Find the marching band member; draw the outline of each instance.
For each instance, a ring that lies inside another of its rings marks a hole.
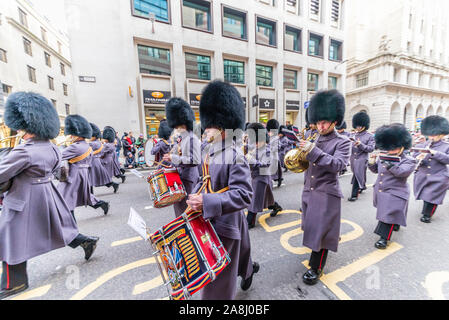
[[[103,150],[101,154],[101,162],[106,169],[112,181],[112,177],[120,178],[122,179],[122,183],[124,183],[126,179],[124,172],[120,167],[119,160],[118,162],[115,143],[116,139],[116,132],[111,126],[106,126],[103,131],[102,137],[105,142],[104,142],[103,146]]]
[[[71,135],[73,143],[62,151],[62,160],[68,160],[70,165],[69,175],[66,182],[59,181],[58,189],[63,196],[69,208],[73,215],[76,207],[83,206],[89,206],[95,209],[102,208],[105,215],[109,212],[110,203],[97,199],[91,192],[91,183],[89,177],[89,171],[92,161],[92,149],[86,141],[92,137],[92,129],[88,121],[83,117],[79,115],[68,115],[65,121],[65,135]]]
[[[374,136],[367,131],[370,126],[370,116],[365,112],[361,111],[354,115],[352,121],[353,127],[356,131],[355,135],[351,139],[353,140],[352,147],[352,152],[350,158],[350,163],[353,174],[352,181],[352,190],[351,197],[347,200],[352,202],[358,200],[358,195],[366,189],[366,174],[368,163],[368,154],[374,151],[375,145]]]
[[[272,161],[276,162],[277,170],[272,176],[272,180],[277,181],[279,188],[282,184],[283,179],[282,174],[282,167],[279,158],[281,146],[280,142],[279,131],[280,126],[279,122],[275,119],[270,119],[267,123],[266,128],[269,138],[269,145],[271,154]]]
[[[379,159],[377,154],[371,154],[369,161],[369,170],[379,175],[374,186],[373,199],[374,207],[378,208],[376,218],[379,222],[374,232],[381,237],[375,244],[375,247],[379,249],[386,249],[388,241],[390,241],[391,237],[393,231],[398,231],[400,226],[406,226],[406,222],[410,193],[409,186],[407,182],[408,177],[412,174],[416,166],[416,161],[412,157],[405,155],[404,151],[410,149],[412,145],[412,137],[406,128],[401,124],[391,124],[393,125],[383,126],[377,129],[375,135],[376,148],[387,152],[387,156],[396,156],[400,158],[398,163]]]
[[[442,138],[449,133],[449,124],[448,120],[440,116],[429,116],[422,121],[421,126],[421,133],[429,138],[429,143],[415,145],[415,148],[423,148],[428,149],[430,153],[420,153],[416,152],[412,155],[419,160],[419,163],[414,178],[414,194],[417,200],[424,200],[421,221],[425,223],[430,223],[433,216],[438,206],[443,203],[449,184],[449,174],[447,166],[449,163],[449,144],[442,141]]]
[[[299,147],[308,153],[306,159],[310,162],[310,166],[305,172],[305,182],[302,197],[302,215],[303,245],[311,249],[312,253],[309,262],[310,269],[303,276],[303,281],[310,286],[316,284],[321,276],[327,259],[328,250],[336,252],[340,235],[341,213],[341,201],[343,197],[338,180],[338,173],[344,169],[349,161],[351,144],[350,140],[337,134],[334,127],[340,125],[344,119],[345,107],[344,97],[336,90],[328,91],[320,91],[312,97],[308,110],[308,116],[310,123],[316,124],[319,135],[315,142],[304,140],[299,141]]]
[[[93,192],[93,187],[98,187],[105,186],[109,188],[113,187],[115,194],[118,190],[119,184],[112,181],[112,177],[111,177],[106,169],[101,162],[101,158],[104,147],[101,141],[102,136],[99,128],[94,123],[90,123],[92,130],[92,136],[91,140],[89,144],[92,148],[93,152],[92,162],[89,171],[89,176],[91,183],[92,194]]]
[[[234,141],[234,131],[244,129],[245,111],[239,92],[230,84],[219,81],[213,81],[204,89],[200,103],[200,117],[202,126],[205,130],[209,143],[205,150],[205,156],[202,160],[203,172],[202,181],[197,184],[193,192],[199,191],[203,183],[210,183],[211,189],[209,193],[191,194],[187,203],[193,210],[202,210],[205,219],[210,219],[231,258],[230,264],[217,276],[216,280],[207,285],[202,291],[202,300],[230,300],[235,298],[236,290],[236,281],[239,275],[242,279],[240,285],[242,290],[248,290],[252,284],[253,276],[259,269],[259,264],[251,261],[251,246],[247,224],[245,220],[244,209],[250,205],[252,191],[249,166],[242,153]]]
[[[2,265],[0,300],[25,291],[28,287],[27,260],[68,245],[73,248],[82,247],[85,252],[85,259],[89,260],[95,249],[99,238],[85,236],[79,233],[76,223],[64,199],[52,181],[52,175],[60,167],[61,155],[59,149],[49,141],[59,135],[60,126],[59,117],[52,103],[40,95],[32,93],[19,92],[11,95],[6,102],[4,118],[7,126],[13,130],[25,132],[23,137],[24,143],[13,149],[0,163],[0,184],[12,180],[12,184],[4,199],[2,214],[0,216],[0,258]]]
[[[255,228],[257,213],[262,212],[266,208],[272,209],[270,216],[274,217],[279,212],[283,210],[281,206],[275,201],[272,191],[272,180],[271,175],[274,170],[276,170],[276,161],[274,161],[269,142],[269,137],[266,130],[262,124],[258,123],[253,123],[248,126],[247,131],[250,145],[248,153],[246,157],[250,166],[252,182],[253,195],[251,200],[251,204],[248,208],[247,220],[249,229]]]
[[[173,145],[171,151],[163,156],[163,161],[171,162],[177,169],[187,194],[191,194],[199,178],[198,166],[201,162],[201,143],[198,138],[193,132],[193,125],[195,118],[192,108],[187,102],[179,98],[171,98],[166,105],[166,116],[169,127],[174,128],[173,135],[175,140]],[[176,218],[183,214],[187,207],[186,198],[180,202],[174,204],[174,209]]]
[[[169,141],[171,135],[173,131],[173,128],[170,128],[166,120],[162,120],[160,124],[158,131],[158,135],[159,139],[157,142],[153,147],[151,151],[151,154],[156,156],[155,158],[157,162],[160,162],[164,155],[169,153],[171,149],[171,145]],[[166,165],[170,165],[170,163],[165,163]],[[160,168],[161,166],[162,165],[157,166]]]
[[[340,125],[342,126],[337,126],[336,129],[339,135],[345,136],[349,138],[351,137],[351,135],[350,133],[345,131],[346,128],[347,130],[347,126],[346,121],[342,121],[344,122]],[[340,175],[344,175],[347,171],[347,166],[341,173],[340,171]]]
[[[286,153],[292,149],[295,145],[294,141],[288,138],[285,134],[285,130],[287,130],[286,126],[282,125],[281,125],[279,129],[279,146],[280,144],[279,153],[279,161],[281,166],[284,170],[284,172],[287,172],[288,170],[285,166],[284,160]]]

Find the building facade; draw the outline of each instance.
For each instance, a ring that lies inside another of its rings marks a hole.
[[[52,27],[51,23],[34,8],[32,1],[18,0],[1,0],[0,5],[0,81],[2,85],[0,89],[6,98],[12,93],[18,91],[29,91],[39,93],[52,101],[60,116],[62,122],[73,106],[74,102],[70,56],[67,37],[60,31]]]
[[[424,117],[437,114],[449,118],[449,26],[447,18],[449,2],[442,0],[429,1],[421,0],[389,1],[348,0],[347,35],[347,80],[346,87],[347,119],[349,125],[353,114],[364,109],[371,117],[372,129],[391,123],[402,123],[412,130],[418,129],[420,122]]]
[[[345,1],[337,0],[202,0],[66,0],[66,13],[73,65],[74,83],[78,112],[101,125],[112,125],[121,132],[130,130],[151,135],[156,134],[160,121],[165,117],[164,106],[169,97],[182,97],[190,103],[199,121],[198,108],[202,90],[210,80],[220,79],[232,82],[242,95],[246,107],[247,121],[266,121],[273,117],[282,122],[304,126],[304,104],[316,90],[330,87],[345,91],[344,32]]]

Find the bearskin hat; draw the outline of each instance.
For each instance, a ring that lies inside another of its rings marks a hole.
[[[368,114],[364,111],[360,111],[353,116],[352,123],[354,129],[356,129],[358,127],[364,127],[366,131],[367,130],[368,130],[370,126],[370,118]]]
[[[252,124],[248,125],[247,130],[248,136],[250,143],[258,143],[264,136],[265,138],[265,142],[269,143],[269,138],[267,129],[260,123],[250,123]]]
[[[84,138],[89,139],[92,137],[92,129],[88,121],[83,117],[79,115],[69,115],[65,120],[65,132],[64,130],[65,135],[71,135]]]
[[[159,128],[158,133],[159,138],[166,140],[168,140],[170,137],[173,131],[173,128],[169,127],[167,121],[161,121],[160,124]]]
[[[184,100],[180,98],[171,98],[167,103],[165,108],[166,110],[166,114],[168,125],[173,128],[182,125],[186,125],[188,131],[193,131],[193,123],[195,119],[194,113],[190,105]]]
[[[339,126],[336,127],[336,130],[342,130],[347,129],[347,126],[346,121],[342,121],[344,122]]]
[[[403,147],[406,149],[410,149],[412,146],[412,139],[411,135],[405,126],[398,123],[389,125],[385,125],[381,127],[376,130],[375,135],[376,148],[382,150],[388,151]]]
[[[102,137],[110,143],[114,142],[116,138],[116,132],[112,127],[108,126],[106,126],[103,131]]]
[[[267,123],[266,127],[268,131],[275,130],[279,130],[280,126],[279,122],[275,119],[270,119]]]
[[[427,117],[422,121],[421,126],[421,133],[426,136],[448,135],[449,133],[449,123],[447,119],[443,117],[436,115],[431,116]]]
[[[5,125],[14,131],[23,130],[28,133],[33,134],[41,139],[48,140],[53,139],[59,135],[60,129],[60,122],[58,114],[52,103],[47,99],[39,94],[26,92],[18,92],[10,95],[6,102],[4,116]]]
[[[214,127],[225,129],[245,129],[245,107],[241,95],[235,87],[228,83],[218,80],[216,80],[209,83],[203,91],[200,102],[200,117],[203,130],[204,129]]]
[[[92,129],[92,137],[94,137],[98,139],[101,139],[102,137],[101,132],[98,126],[92,123],[90,123],[90,125]]]
[[[345,100],[342,94],[338,90],[332,89],[334,90],[323,90],[318,92],[314,95],[310,101],[307,114],[309,124],[315,124],[320,121],[324,120],[332,122],[337,122],[337,126],[341,125],[343,121],[345,112]]]

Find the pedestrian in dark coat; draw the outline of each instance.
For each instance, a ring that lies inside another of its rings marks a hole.
[[[376,130],[375,137],[376,148],[381,150],[389,156],[395,156],[399,157],[399,162],[393,162],[385,160],[381,160],[376,154],[372,154],[369,161],[369,169],[374,173],[378,174],[373,193],[373,203],[377,210],[377,216],[378,224],[374,232],[379,235],[380,239],[375,243],[375,247],[379,249],[385,249],[391,237],[393,231],[399,230],[399,226],[406,226],[406,222],[410,193],[409,186],[407,182],[408,177],[412,174],[416,166],[416,160],[411,157],[406,155],[404,152],[412,147],[412,137],[406,128],[401,124],[392,124],[394,125],[383,126]]]
[[[198,181],[199,177],[198,165],[201,163],[201,143],[198,138],[193,133],[193,124],[195,117],[192,109],[188,103],[182,99],[178,98],[171,98],[166,105],[166,114],[169,127],[174,128],[173,136],[174,138],[174,144],[171,149],[170,153],[164,155],[163,160],[172,163],[177,169],[187,194],[192,193],[193,189]],[[180,202],[174,204],[175,217],[179,217],[187,209],[186,198]]]
[[[427,153],[414,152],[413,156],[419,160],[414,179],[414,195],[417,200],[424,200],[421,221],[425,223],[430,223],[433,216],[438,206],[442,204],[446,195],[447,190],[449,187],[449,172],[447,166],[449,163],[449,143],[443,141],[444,136],[449,134],[449,124],[448,120],[440,116],[429,116],[422,121],[421,126],[421,131],[423,135],[429,138],[429,142],[416,145],[415,148],[422,148],[427,149]]]
[[[88,260],[94,251],[99,238],[85,236],[79,233],[76,223],[63,197],[54,184],[52,177],[60,166],[61,160],[61,154],[59,149],[49,141],[55,138],[59,133],[60,128],[59,117],[52,103],[40,95],[32,93],[19,92],[13,94],[8,98],[5,108],[5,124],[13,130],[24,132],[24,143],[14,148],[0,163],[0,184],[12,180],[11,188],[4,194],[4,200],[2,212],[0,216],[0,258],[2,265],[0,300],[19,293],[27,289],[29,285],[27,273],[27,260],[68,245],[74,248],[81,246],[85,252],[85,259]]]
[[[283,210],[281,206],[275,201],[272,190],[272,175],[278,168],[272,152],[269,143],[269,137],[265,128],[259,123],[253,123],[248,126],[247,130],[250,148],[246,157],[250,166],[253,192],[253,196],[251,200],[251,204],[248,208],[247,220],[249,229],[255,228],[257,213],[261,212],[266,208],[273,210],[270,214],[273,217]]]
[[[251,246],[247,223],[245,219],[244,210],[250,203],[252,192],[249,167],[240,149],[235,144],[232,131],[237,129],[243,130],[245,122],[245,109],[239,93],[234,87],[227,83],[219,81],[213,81],[203,91],[200,106],[200,113],[201,123],[206,132],[209,143],[206,147],[205,157],[202,161],[203,166],[208,164],[209,170],[205,170],[202,181],[198,183],[193,192],[199,190],[203,183],[210,183],[212,193],[191,194],[187,203],[193,210],[202,210],[204,218],[211,221],[231,259],[230,264],[218,275],[216,279],[204,288],[200,297],[204,300],[231,300],[235,298],[237,277],[242,277],[240,285],[242,290],[248,290],[252,284],[253,276],[259,269],[259,264],[251,260]]]
[[[151,154],[154,155],[157,162],[161,162],[162,159],[164,155],[169,153],[172,148],[171,146],[170,139],[171,135],[173,131],[173,128],[169,127],[167,121],[162,121],[159,126],[158,135],[159,139],[151,151]],[[167,166],[171,166],[171,163],[167,162],[163,163],[161,163]],[[161,165],[158,165],[158,169],[162,167]]]
[[[89,177],[89,171],[92,161],[92,149],[86,140],[92,138],[92,129],[88,121],[83,117],[79,115],[69,115],[65,121],[65,135],[70,135],[72,139],[73,143],[62,151],[62,161],[69,161],[69,175],[66,181],[61,181],[58,185],[58,189],[63,196],[69,208],[73,215],[76,207],[83,206],[89,206],[95,209],[102,208],[105,215],[109,212],[109,203],[102,200],[97,199],[92,193],[91,183]]]
[[[90,123],[92,130],[92,136],[91,140],[89,144],[92,148],[93,154],[91,166],[89,170],[89,175],[91,183],[92,188],[97,187],[105,186],[109,188],[113,187],[115,194],[118,190],[119,186],[120,185],[112,181],[112,178],[106,169],[101,162],[102,153],[104,147],[101,141],[102,136],[99,128],[94,123]],[[93,194],[93,189],[91,193]]]
[[[353,173],[353,177],[351,182],[353,186],[351,196],[348,200],[351,201],[356,201],[360,193],[366,190],[366,174],[368,163],[368,154],[374,151],[375,145],[374,136],[368,132],[370,125],[370,116],[365,112],[361,111],[353,116],[353,127],[357,132],[350,138],[353,140],[352,147],[351,157],[350,159],[351,169]]]
[[[320,277],[327,260],[328,250],[337,251],[340,234],[341,214],[341,200],[343,196],[338,181],[338,175],[347,165],[350,155],[350,142],[347,138],[340,136],[334,129],[343,122],[345,110],[345,99],[336,89],[328,91],[319,91],[310,101],[308,118],[310,122],[316,124],[319,135],[315,142],[303,140],[299,141],[299,148],[307,153],[306,159],[310,162],[309,168],[305,171],[305,181],[302,198],[302,215],[303,245],[311,249],[312,253],[309,262],[310,269],[303,276],[303,281],[310,285],[316,284]]]
[[[118,160],[114,151],[115,149],[114,138],[117,132],[111,127],[107,125],[104,129],[102,134],[104,142],[104,146],[103,151],[101,157],[101,161],[103,165],[106,169],[111,177],[121,178],[124,184],[126,177],[123,170],[121,170]]]

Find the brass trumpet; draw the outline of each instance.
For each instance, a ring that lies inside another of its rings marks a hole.
[[[309,162],[306,158],[309,152],[300,148],[296,147],[287,153],[284,158],[284,163],[287,169],[295,173],[301,173],[307,170],[309,166]],[[305,132],[308,128],[304,128],[301,132],[301,139],[308,141],[315,141],[318,135],[318,132],[312,135],[305,139]]]

